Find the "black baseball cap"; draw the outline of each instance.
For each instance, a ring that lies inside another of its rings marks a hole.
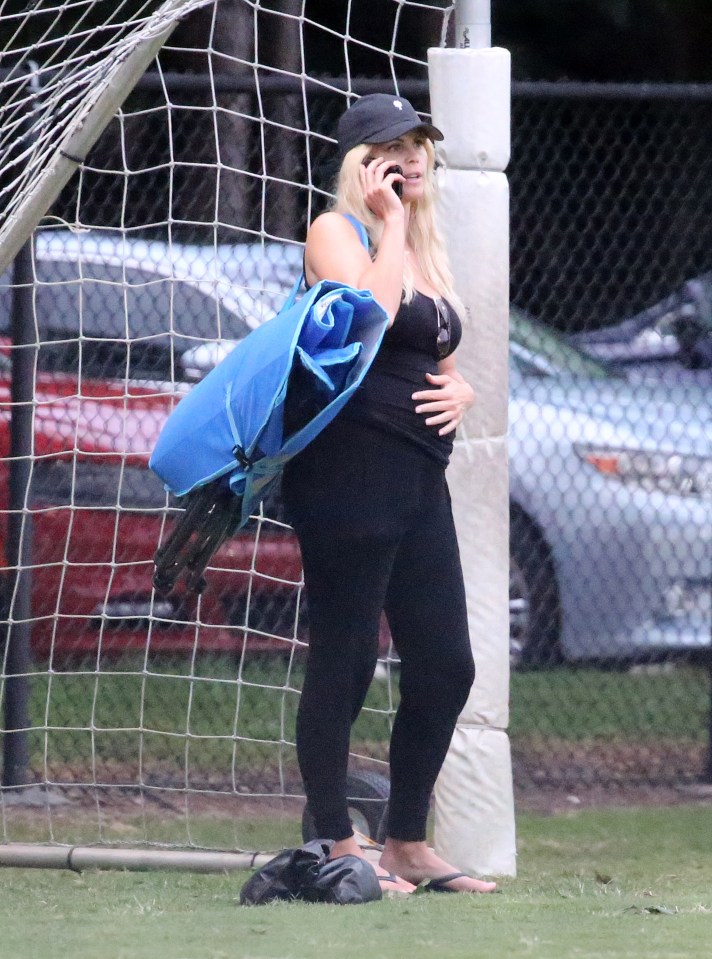
[[[337,139],[340,152],[343,156],[355,146],[364,143],[384,143],[395,139],[415,129],[421,129],[432,141],[440,141],[444,139],[442,132],[433,125],[422,120],[408,100],[399,96],[382,93],[365,95],[359,99],[340,117],[337,127]]]

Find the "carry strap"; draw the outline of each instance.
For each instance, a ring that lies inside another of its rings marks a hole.
[[[279,313],[285,311],[292,307],[296,301],[297,295],[305,279],[305,274],[303,270],[297,279]]]
[[[360,241],[363,246],[368,251],[370,246],[367,232],[365,226],[356,218],[349,214],[342,214],[356,230]],[[305,274],[303,269],[301,273],[296,281],[281,310],[286,310],[292,307],[295,302],[300,289],[305,279]]]

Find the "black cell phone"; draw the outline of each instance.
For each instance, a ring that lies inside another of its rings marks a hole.
[[[402,200],[403,189],[403,185],[402,181],[394,181],[393,185],[393,189],[398,198]],[[394,173],[403,176],[403,169],[398,165],[392,165],[385,171],[384,176],[390,173]],[[368,166],[373,159],[372,157],[366,157],[362,162],[363,166]]]
[[[403,185],[402,181],[394,181],[392,185],[397,197],[402,200],[403,190]],[[386,174],[394,173],[402,176],[403,174],[402,168],[398,165],[393,165],[387,169]]]

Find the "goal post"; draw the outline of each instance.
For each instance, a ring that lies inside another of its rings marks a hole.
[[[72,41],[42,63],[37,42],[11,45],[15,65],[0,88],[0,115],[18,135],[0,141],[0,312],[14,286],[4,269],[34,230],[31,292],[35,449],[23,458],[31,473],[21,511],[36,531],[33,556],[8,574],[32,570],[33,607],[24,613],[13,596],[1,619],[30,631],[36,659],[29,669],[29,719],[22,723],[29,745],[29,777],[14,790],[0,789],[0,862],[65,868],[67,848],[101,847],[93,861],[121,866],[173,859],[202,870],[255,862],[252,850],[283,847],[304,806],[293,734],[306,638],[301,567],[283,520],[265,510],[210,563],[204,594],[163,597],[152,591],[153,555],[179,511],[146,471],[152,441],[167,407],[193,383],[202,361],[277,311],[301,267],[303,228],[329,198],[335,117],[361,93],[394,90],[428,111],[427,62],[414,56],[413,31],[426,38],[418,52],[445,38],[453,9],[471,48],[434,48],[428,53],[433,120],[445,133],[440,171],[443,220],[457,285],[471,317],[457,357],[478,398],[459,434],[448,475],[463,559],[477,672],[475,687],[459,724],[435,794],[435,841],[439,852],[464,870],[504,876],[514,873],[514,826],[507,726],[508,649],[506,428],[508,61],[507,51],[474,48],[489,36],[482,5],[457,3],[392,0],[393,32],[377,46],[359,0],[343,0],[338,31],[331,16],[321,24],[300,0],[142,0],[114,4],[104,52],[82,55],[89,32],[81,11],[98,10],[104,0],[70,0],[61,7],[77,14]],[[387,740],[397,698],[397,662],[384,653],[381,675],[355,728],[352,767],[364,778],[350,805],[376,835],[387,793]],[[183,49],[165,42],[179,18],[197,10],[199,25]],[[331,77],[315,70],[309,58],[328,41],[344,72]],[[390,78],[368,79],[367,57],[390,67]],[[27,823],[49,851],[27,855]],[[157,66],[133,98],[123,103],[155,56]],[[59,416],[63,441],[41,432]],[[250,828],[261,817],[269,820],[270,839]],[[0,498],[0,520],[20,512]],[[12,672],[3,660],[0,699]],[[0,376],[7,354],[22,352],[2,342]],[[188,47],[188,69],[175,68]]]
[[[476,665],[476,681],[460,719],[435,790],[435,842],[440,855],[467,870],[490,875],[515,875],[516,855],[512,770],[508,734],[509,671],[507,403],[509,268],[509,197],[505,171],[510,153],[510,57],[507,50],[489,47],[489,2],[459,3],[456,48],[429,50],[431,102],[434,123],[444,132],[440,186],[441,215],[458,291],[466,306],[468,321],[457,364],[475,390],[476,402],[459,431],[448,474],[465,577],[471,639]]]
[[[55,41],[52,56],[55,62],[46,67],[36,61],[44,43],[49,43],[46,34],[24,46],[21,41],[22,33],[32,15],[26,12],[14,15],[0,13],[9,34],[14,30],[20,44],[5,50],[16,63],[2,79],[4,90],[1,116],[8,134],[20,143],[15,152],[12,181],[5,187],[6,201],[0,211],[0,273],[10,263],[87,155],[91,148],[181,19],[192,11],[208,4],[213,0],[166,0],[161,4],[142,3],[133,17],[124,23],[108,10],[106,18],[111,40],[106,42],[99,57],[74,52],[67,61],[62,58],[61,44]],[[79,14],[78,32],[80,39],[80,51],[89,29],[82,27],[83,17]],[[69,9],[86,5],[71,0],[65,6]],[[63,118],[59,123],[52,118],[55,111]]]

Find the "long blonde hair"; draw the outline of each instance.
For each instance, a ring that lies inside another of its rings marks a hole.
[[[427,138],[424,142],[427,158],[424,194],[422,199],[411,204],[406,240],[416,256],[422,272],[428,283],[457,310],[462,319],[465,315],[464,306],[454,290],[454,283],[445,246],[436,220],[434,174],[435,153],[431,141]],[[331,210],[352,215],[364,225],[369,237],[372,255],[377,253],[383,229],[383,223],[371,211],[365,203],[359,175],[359,168],[371,149],[367,144],[361,144],[346,152],[336,181],[335,198]],[[403,279],[404,302],[410,303],[415,293],[413,273],[406,261]]]

